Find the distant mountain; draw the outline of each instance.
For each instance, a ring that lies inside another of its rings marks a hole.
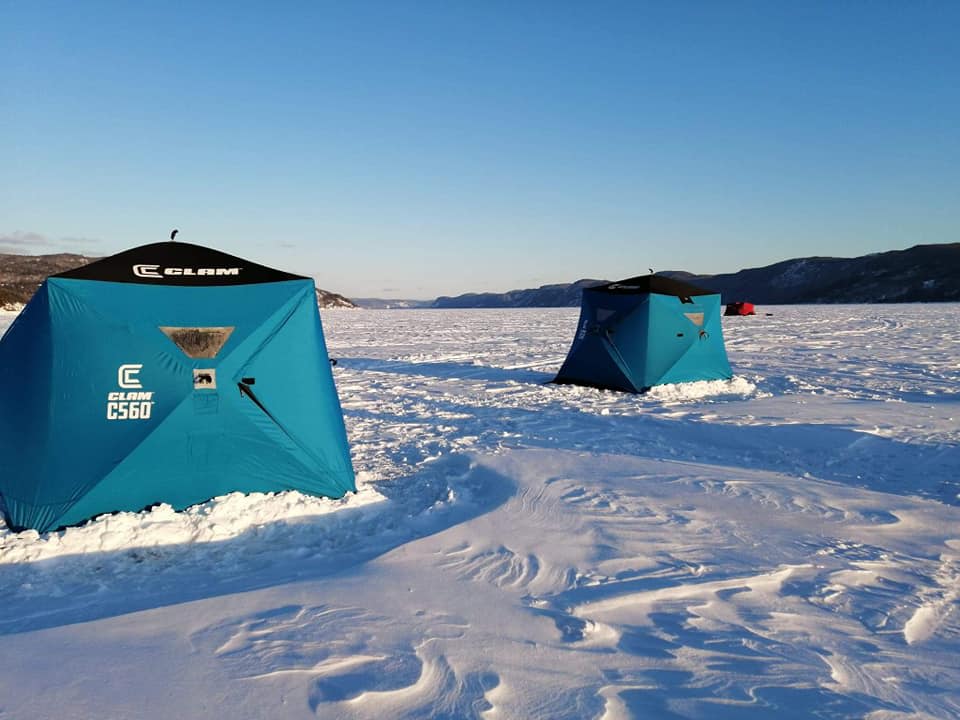
[[[413,309],[418,308],[431,307],[434,301],[428,300],[394,299],[370,298],[351,298],[352,302],[357,306],[364,309]]]
[[[901,251],[892,251],[853,258],[811,257],[784,261],[766,267],[742,270],[736,273],[709,276],[684,273],[664,273],[720,292],[725,301],[744,300],[760,304],[825,303],[868,303],[960,301],[960,243],[920,245]]]
[[[47,277],[88,264],[101,258],[71,254],[33,255],[0,254],[0,309],[18,309],[30,299],[38,287]],[[323,308],[343,307],[352,308],[358,307],[345,296],[317,288],[318,305]]]
[[[583,288],[597,285],[607,281],[591,279],[582,279],[570,284],[557,284],[545,285],[535,289],[513,290],[506,293],[470,293],[454,297],[441,296],[430,305],[435,308],[495,308],[518,307],[555,307],[576,306],[580,305],[580,296]]]
[[[724,302],[743,300],[760,304],[932,302],[960,300],[960,243],[920,245],[902,251],[893,251],[852,258],[811,257],[788,260],[764,267],[717,275],[699,275],[681,271],[664,271],[658,274],[683,280],[720,293]],[[515,290],[504,293],[470,293],[453,297],[439,297],[431,306],[439,308],[567,307],[580,305],[581,289],[605,282],[601,280],[582,279],[570,284],[547,285],[535,289]],[[628,270],[617,280],[632,276]]]

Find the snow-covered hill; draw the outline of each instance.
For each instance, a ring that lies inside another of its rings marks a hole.
[[[314,718],[947,718],[960,716],[960,530],[960,340],[955,333],[960,305],[778,306],[772,316],[723,319],[734,380],[656,388],[644,397],[547,384],[572,340],[578,310],[403,310],[324,314],[361,492],[338,502],[300,496],[227,496],[179,514],[162,507],[143,514],[119,514],[48,536],[0,531],[0,717],[8,718]]]

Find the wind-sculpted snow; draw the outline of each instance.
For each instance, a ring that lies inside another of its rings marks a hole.
[[[657,387],[643,397],[547,383],[567,352],[577,318],[576,310],[325,311],[324,322],[361,491],[339,502],[296,495],[228,495],[178,514],[163,506],[141,514],[121,513],[46,536],[0,530],[0,718],[80,717],[397,718],[939,718],[960,717],[960,523],[960,350],[958,305],[772,307],[755,317],[723,319],[734,377],[731,381]]]

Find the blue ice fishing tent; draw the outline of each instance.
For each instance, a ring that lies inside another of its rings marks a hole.
[[[641,393],[655,385],[703,380],[727,379],[732,377],[722,334],[720,295],[678,280],[652,274],[583,289],[580,318],[576,337],[554,382]]]
[[[161,501],[180,509],[225,493],[293,490],[336,498],[356,489],[345,430],[321,326],[313,281],[193,244],[166,242],[142,246],[48,278],[0,341],[0,502],[9,528],[46,531],[113,511],[137,511]]]

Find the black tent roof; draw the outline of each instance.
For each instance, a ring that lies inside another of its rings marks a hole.
[[[303,276],[292,274],[242,259],[214,249],[187,243],[168,241],[140,246],[94,262],[88,265],[51,276],[59,278],[91,280],[152,285],[208,286],[241,285],[307,279]]]
[[[612,294],[656,294],[686,297],[718,294],[717,291],[701,288],[679,280],[654,274],[634,277],[589,288],[588,291]]]

